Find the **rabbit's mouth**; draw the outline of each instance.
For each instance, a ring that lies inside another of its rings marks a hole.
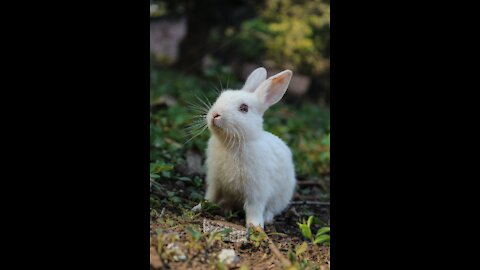
[[[222,136],[226,135],[228,128],[226,129],[223,122],[221,121],[215,121],[213,118],[210,122],[210,127],[213,132],[219,135],[223,135]]]
[[[216,123],[215,122],[213,119],[211,122],[212,123],[212,127],[219,130],[223,130],[223,128],[219,125]]]

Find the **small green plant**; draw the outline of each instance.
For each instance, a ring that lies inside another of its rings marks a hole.
[[[311,229],[311,225],[315,222],[315,218],[314,216],[310,216],[307,221],[303,220],[302,223],[297,223],[303,236],[308,239],[313,243],[317,245],[324,243],[328,245],[330,245],[330,237],[329,233],[330,231],[330,227],[324,227],[319,229],[315,235],[314,236]]]
[[[260,228],[258,227],[254,227],[256,228],[249,227],[247,231],[248,238],[250,243],[254,245],[257,248],[261,246],[263,244],[261,243],[266,243],[267,237],[266,233]]]
[[[182,213],[182,218],[187,221],[191,221],[195,219],[196,217],[200,215],[200,213],[196,213],[192,211],[188,208],[184,208],[186,209],[181,209]]]
[[[156,208],[160,208],[161,206],[160,199],[156,196],[151,194],[150,197],[150,208],[152,209]]]
[[[225,217],[227,220],[231,220],[235,218],[238,218],[238,213],[239,215],[238,211],[230,211],[232,210],[229,211],[225,213]]]
[[[200,240],[201,236],[201,233],[197,230],[191,227],[192,226],[187,226],[189,227],[186,227],[187,232],[191,235],[192,239],[194,239],[196,241]]]
[[[165,163],[161,161],[157,161],[154,163],[150,163],[150,178],[151,178],[155,179],[160,178],[160,173],[165,172],[172,170],[174,166],[170,164]]]
[[[202,188],[203,186],[203,182],[202,178],[201,178],[197,176],[195,176],[195,179],[194,177],[193,182],[196,188]]]
[[[221,241],[221,232],[219,231],[213,231],[215,232],[210,232],[206,241],[206,246],[209,247],[215,242],[217,241]]]
[[[317,231],[317,233],[315,237],[314,244],[320,244],[325,242],[328,245],[330,245],[330,237],[329,233],[330,231],[330,227],[323,227]]]
[[[289,269],[297,269],[301,270],[306,269],[309,264],[308,260],[301,255],[308,249],[308,244],[307,242],[303,242],[303,243],[296,246],[295,248],[295,252],[292,252],[290,249],[287,254],[288,258],[292,264],[292,267]]]
[[[214,203],[204,199],[202,199],[201,203],[201,207],[202,211],[208,212],[213,214],[220,210],[221,210],[220,206]]]

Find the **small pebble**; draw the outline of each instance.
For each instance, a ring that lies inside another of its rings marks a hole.
[[[233,265],[239,262],[239,258],[238,257],[233,249],[222,249],[218,256],[219,261],[222,262],[227,265]]]
[[[168,253],[172,255],[172,259],[175,261],[185,261],[187,258],[185,254],[183,252],[179,247],[178,245],[174,243],[171,243],[167,245],[167,247]]]

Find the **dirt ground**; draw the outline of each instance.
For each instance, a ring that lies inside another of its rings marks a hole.
[[[171,183],[167,190],[176,190],[182,203],[165,203],[152,210],[150,226],[151,245],[151,269],[303,269],[330,269],[330,248],[323,244],[315,245],[303,237],[297,223],[305,220],[310,216],[315,216],[319,220],[311,227],[314,234],[320,227],[329,226],[329,204],[321,194],[325,194],[325,188],[329,188],[329,176],[316,179],[300,180],[293,201],[286,210],[275,218],[275,222],[265,227],[264,234],[259,230],[248,233],[245,227],[244,213],[226,214],[219,209],[204,210],[200,213],[193,213],[187,209],[195,204],[189,198],[182,183]],[[232,249],[236,256],[231,262],[220,260],[218,256],[225,249]]]

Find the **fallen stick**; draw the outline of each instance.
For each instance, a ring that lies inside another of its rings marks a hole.
[[[318,181],[297,181],[297,184],[300,186],[310,186],[308,185],[317,186],[322,186],[322,183]]]
[[[313,205],[326,206],[330,206],[330,202],[311,201],[293,201],[289,203],[292,205]]]
[[[296,193],[293,198],[294,200],[299,201],[315,201],[319,199],[318,196],[309,196],[301,195],[297,193]]]
[[[285,267],[289,267],[291,266],[291,262],[283,255],[275,245],[268,235],[266,233],[266,236],[268,240],[270,250],[275,254],[280,261]]]

